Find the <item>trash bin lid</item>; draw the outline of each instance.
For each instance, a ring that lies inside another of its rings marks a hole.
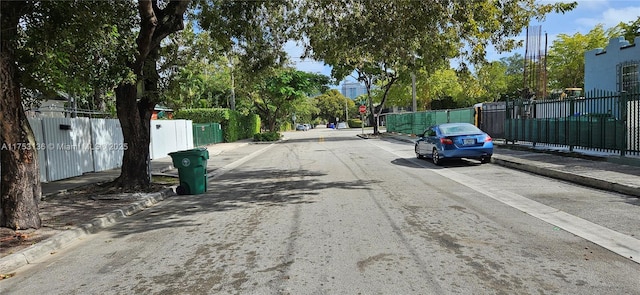
[[[182,157],[189,156],[193,157],[196,156],[200,156],[206,159],[209,159],[209,153],[207,149],[205,148],[195,148],[197,149],[192,149],[180,151],[172,152],[168,154],[169,156],[174,157]]]

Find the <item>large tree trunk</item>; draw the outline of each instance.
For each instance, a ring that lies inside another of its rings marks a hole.
[[[164,9],[158,8],[156,0],[138,0],[138,7],[141,21],[139,34],[137,39],[138,55],[131,68],[137,76],[138,82],[144,85],[143,93],[139,93],[137,85],[126,83],[119,85],[116,89],[116,104],[118,117],[123,131],[123,135],[127,148],[124,152],[121,174],[115,181],[116,185],[127,191],[137,191],[146,189],[150,186],[149,163],[150,123],[151,115],[157,100],[157,85],[159,78],[157,72],[156,63],[162,39],[184,28],[183,16],[190,1],[176,0],[170,1]]]
[[[39,216],[38,203],[41,197],[41,190],[37,157],[36,142],[22,105],[17,66],[13,51],[18,22],[20,16],[19,9],[24,8],[24,3],[15,2],[11,3],[3,2],[2,7],[1,23],[2,31],[0,38],[0,121],[2,147],[0,151],[1,173],[0,192],[0,226],[15,229],[41,228],[41,220]]]
[[[150,177],[148,172],[149,158],[150,126],[151,110],[150,112],[142,99],[138,105],[137,98],[137,90],[136,85],[128,84],[121,84],[116,89],[116,104],[118,117],[121,124],[126,149],[124,150],[121,174],[116,181],[116,185],[127,191],[140,191],[148,188],[150,184]]]

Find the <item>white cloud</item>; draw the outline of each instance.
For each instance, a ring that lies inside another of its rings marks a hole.
[[[599,10],[610,6],[611,1],[605,0],[584,0],[580,1],[575,1],[578,2],[578,8],[583,8],[591,10]]]
[[[604,10],[601,14],[596,17],[588,18],[577,18],[576,23],[586,27],[590,27],[592,28],[599,24],[603,24],[605,29],[613,27],[617,25],[621,22],[627,23],[636,20],[640,14],[640,6],[635,7],[627,7],[623,9],[615,9],[611,8]]]
[[[603,21],[607,27],[612,27],[622,22],[627,23],[636,20],[640,15],[640,6],[636,6],[632,7],[627,7],[623,9],[609,9],[604,12],[602,16]]]

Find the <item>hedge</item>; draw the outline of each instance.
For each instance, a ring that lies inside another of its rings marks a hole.
[[[255,114],[243,115],[240,112],[228,109],[216,108],[196,108],[192,109],[184,109],[176,111],[174,114],[174,119],[183,119],[190,120],[194,123],[220,123],[223,133],[224,142],[234,142],[241,139],[253,138],[255,134],[260,133],[260,128],[261,122],[259,116]]]
[[[349,119],[347,122],[349,127],[352,128],[361,128],[362,126],[362,120],[358,119]]]

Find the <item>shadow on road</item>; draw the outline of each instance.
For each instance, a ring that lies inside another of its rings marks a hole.
[[[380,181],[359,180],[349,181],[326,181],[322,179],[328,174],[306,170],[297,170],[293,171],[273,169],[248,170],[236,169],[220,177],[209,181],[205,194],[173,196],[159,206],[149,208],[145,216],[127,221],[127,228],[113,233],[118,236],[123,236],[150,231],[163,228],[191,227],[200,225],[196,219],[182,218],[191,215],[197,215],[214,211],[227,211],[258,206],[285,206],[295,204],[313,203],[323,190],[329,189],[336,190],[342,190],[345,198],[349,198],[348,190],[370,190],[372,184]]]
[[[476,161],[463,159],[449,160],[444,161],[441,166],[436,166],[435,164],[431,163],[431,159],[428,158],[424,159],[420,159],[420,161],[425,161],[425,165],[426,164],[431,166],[427,168],[436,169],[448,168],[463,167],[467,167],[480,166],[481,164]],[[398,158],[391,161],[392,164],[402,166],[413,168],[426,168],[422,165],[419,165],[407,158]]]

